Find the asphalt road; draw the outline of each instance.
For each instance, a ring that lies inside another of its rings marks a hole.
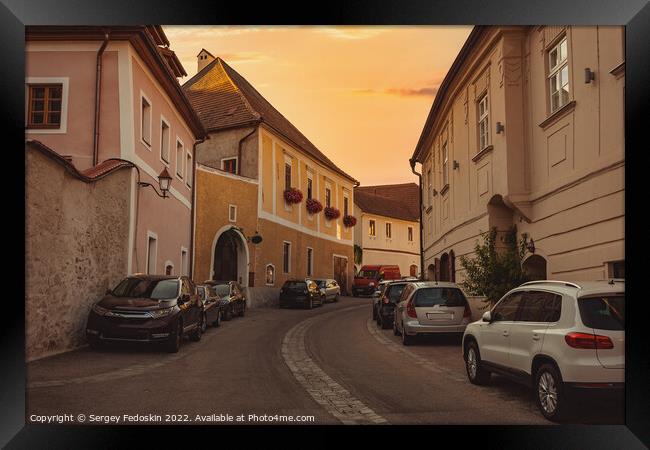
[[[460,350],[460,338],[431,338],[419,340],[415,346],[404,347],[390,330],[380,330],[371,320],[370,299],[342,297],[339,302],[311,310],[287,309],[252,309],[244,317],[225,322],[218,328],[209,328],[199,343],[184,341],[179,354],[168,354],[156,347],[115,345],[100,351],[84,349],[32,362],[27,366],[27,421],[46,420],[45,416],[68,414],[72,423],[78,423],[81,414],[85,424],[107,423],[109,418],[91,416],[116,416],[125,424],[124,415],[136,416],[131,423],[144,423],[147,419],[157,423],[256,424],[288,423],[288,415],[310,424],[549,424],[537,410],[530,390],[495,375],[490,386],[478,387],[467,382]],[[576,423],[624,424],[623,404],[584,399],[577,405]]]

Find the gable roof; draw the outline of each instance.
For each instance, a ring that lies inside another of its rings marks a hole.
[[[354,203],[363,211],[367,213],[396,218],[411,221],[419,221],[420,217],[420,190],[417,184],[413,183],[402,183],[404,184],[381,185],[373,186],[355,187],[354,192]]]
[[[325,166],[351,181],[357,181],[337,166],[312,143],[286,118],[265,99],[253,86],[223,60],[218,57],[184,84],[183,88],[207,131],[216,131],[250,125],[256,125],[263,123],[279,134],[288,141]]]

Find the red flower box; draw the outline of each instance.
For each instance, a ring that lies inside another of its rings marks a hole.
[[[339,210],[337,208],[331,207],[325,207],[324,211],[325,217],[329,220],[334,220],[339,218],[341,214]]]
[[[356,225],[357,221],[357,220],[354,216],[350,215],[345,215],[343,218],[343,223],[345,226],[346,227],[352,227]]]
[[[306,207],[307,211],[311,214],[316,214],[322,211],[323,209],[321,202],[313,198],[310,198],[306,200]]]
[[[299,203],[303,200],[303,195],[301,191],[295,188],[290,188],[285,190],[284,191],[284,198],[286,202],[290,204]]]

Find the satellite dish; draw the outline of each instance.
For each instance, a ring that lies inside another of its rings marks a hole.
[[[258,234],[255,235],[251,237],[251,242],[254,244],[258,244],[262,242],[262,236]]]

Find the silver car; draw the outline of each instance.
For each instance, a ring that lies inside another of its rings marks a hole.
[[[323,303],[328,302],[337,302],[341,291],[340,287],[335,279],[312,279],[312,281],[316,282],[321,293],[321,299]]]
[[[471,311],[467,300],[463,292],[455,283],[445,282],[426,281],[409,283],[404,289],[397,305],[393,325],[393,331],[395,335],[401,335],[403,345],[410,345],[418,335],[444,333],[463,334],[471,319]]]

